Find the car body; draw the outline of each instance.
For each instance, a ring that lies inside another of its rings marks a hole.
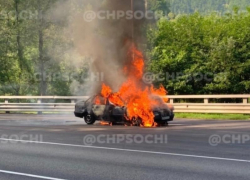
[[[110,102],[109,98],[105,98],[100,95],[96,95],[91,97],[85,101],[80,101],[76,103],[75,107],[75,111],[74,113],[76,117],[84,118],[85,122],[89,125],[94,124],[96,120],[97,121],[105,121],[108,123],[132,123],[132,125],[140,125],[142,122],[137,118],[133,118],[133,120],[127,120],[126,115],[127,115],[126,106],[123,106],[123,107],[115,105],[111,102]],[[154,114],[154,120],[157,124],[166,125],[167,125],[169,121],[173,121],[174,117],[173,107],[169,106],[164,103],[163,102],[161,106],[154,107],[152,110]]]

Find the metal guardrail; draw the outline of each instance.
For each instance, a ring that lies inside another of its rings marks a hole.
[[[169,99],[169,103],[174,105],[175,109],[175,112],[181,112],[204,113],[231,113],[250,114],[250,104],[247,99],[250,99],[250,94],[246,94],[242,95],[173,95],[165,96]],[[89,96],[0,96],[0,100],[4,100],[4,102],[0,103],[0,111],[5,112],[73,112],[74,110],[75,102],[78,100],[86,100]],[[242,99],[242,103],[209,103],[209,99]],[[203,103],[176,103],[175,100],[182,100],[186,99],[203,99]],[[26,100],[33,101],[30,103],[20,103],[16,102],[12,103],[8,102],[11,100]],[[58,100],[70,100],[70,103],[53,103]],[[47,103],[43,103],[42,100],[48,100],[53,102]]]

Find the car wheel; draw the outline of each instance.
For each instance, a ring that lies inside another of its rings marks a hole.
[[[137,118],[133,117],[132,120],[132,125],[134,126],[138,126],[142,125],[142,120],[139,118]]]
[[[95,120],[93,116],[89,114],[88,114],[84,116],[85,123],[88,125],[90,125],[94,124],[96,120]]]
[[[171,115],[170,117],[170,121],[173,121],[174,117],[174,115]]]

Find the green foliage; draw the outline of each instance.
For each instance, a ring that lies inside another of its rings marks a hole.
[[[147,0],[147,8],[155,12],[162,14],[170,20],[162,19],[157,22],[157,29],[155,29],[154,24],[150,24],[148,39],[148,49],[147,53],[151,60],[148,68],[153,72],[165,75],[165,81],[155,81],[156,84],[163,83],[171,94],[197,94],[250,93],[250,37],[249,33],[250,27],[250,6],[250,0]],[[71,85],[75,83],[79,86],[86,84],[79,76],[86,75],[88,68],[83,62],[84,57],[76,58],[82,63],[72,64],[72,54],[77,54],[71,52],[73,45],[70,35],[64,32],[67,22],[72,18],[63,12],[50,12],[56,4],[67,2],[67,0],[0,0],[0,95],[72,95]],[[70,9],[79,13],[83,13],[85,9],[91,9],[92,5],[101,2],[98,0],[92,1],[85,1],[80,5],[74,1],[68,3],[74,8]],[[37,79],[36,75],[45,72],[51,76],[57,73],[62,77],[68,76],[73,72],[79,77],[64,79],[55,79],[51,77],[42,81]],[[14,14],[23,10],[31,12],[32,18],[26,16],[26,19],[18,18]],[[198,74],[207,75],[208,80],[204,79],[200,80],[194,77]],[[55,20],[52,17],[57,17],[57,13],[63,14],[63,17]],[[209,13],[212,11],[218,11],[222,13]],[[82,94],[78,90],[74,90],[78,94]],[[104,0],[100,3],[108,3]],[[90,87],[84,87],[86,90]],[[100,29],[101,33],[105,32]],[[241,12],[245,9],[245,13]]]
[[[242,94],[250,92],[250,55],[249,51],[250,45],[250,38],[249,34],[250,24],[250,13],[231,14],[224,16],[214,14],[207,16],[203,16],[198,13],[190,15],[181,15],[175,19],[170,21],[165,19],[158,21],[158,30],[152,29],[149,32],[149,52],[151,60],[149,69],[153,72],[162,74],[165,78],[165,82],[160,81],[156,81],[156,85],[163,82],[170,94]],[[173,74],[174,77],[168,76]]]
[[[167,15],[170,11],[170,5],[169,0],[147,0],[147,8],[152,11],[160,13],[164,15]]]
[[[185,13],[188,14],[196,12],[199,12],[203,14],[206,14],[214,11],[222,13],[231,12],[234,8],[236,5],[239,9],[240,10],[245,10],[247,6],[250,6],[250,0],[171,0],[170,7],[171,5],[171,12],[175,13],[176,14],[181,14]]]
[[[0,95],[67,95],[71,95],[70,88],[73,79],[67,78],[54,79],[53,76],[59,75],[61,77],[68,76],[76,70],[72,66],[71,60],[68,54],[63,52],[70,50],[72,43],[70,38],[65,38],[64,29],[68,19],[56,20],[53,21],[53,13],[50,12],[54,5],[59,2],[62,3],[66,0],[0,0]],[[40,76],[44,74],[44,79]]]
[[[185,118],[194,119],[217,120],[250,120],[250,115],[238,114],[209,114],[203,113],[205,114],[197,113],[175,113],[175,117],[178,118]]]

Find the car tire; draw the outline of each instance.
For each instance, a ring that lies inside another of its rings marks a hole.
[[[143,125],[142,120],[139,118],[137,118],[133,117],[132,120],[132,125],[135,126],[139,126]]]
[[[89,114],[88,114],[84,116],[84,120],[87,125],[93,125],[94,124],[96,120],[94,119],[93,115]]]

